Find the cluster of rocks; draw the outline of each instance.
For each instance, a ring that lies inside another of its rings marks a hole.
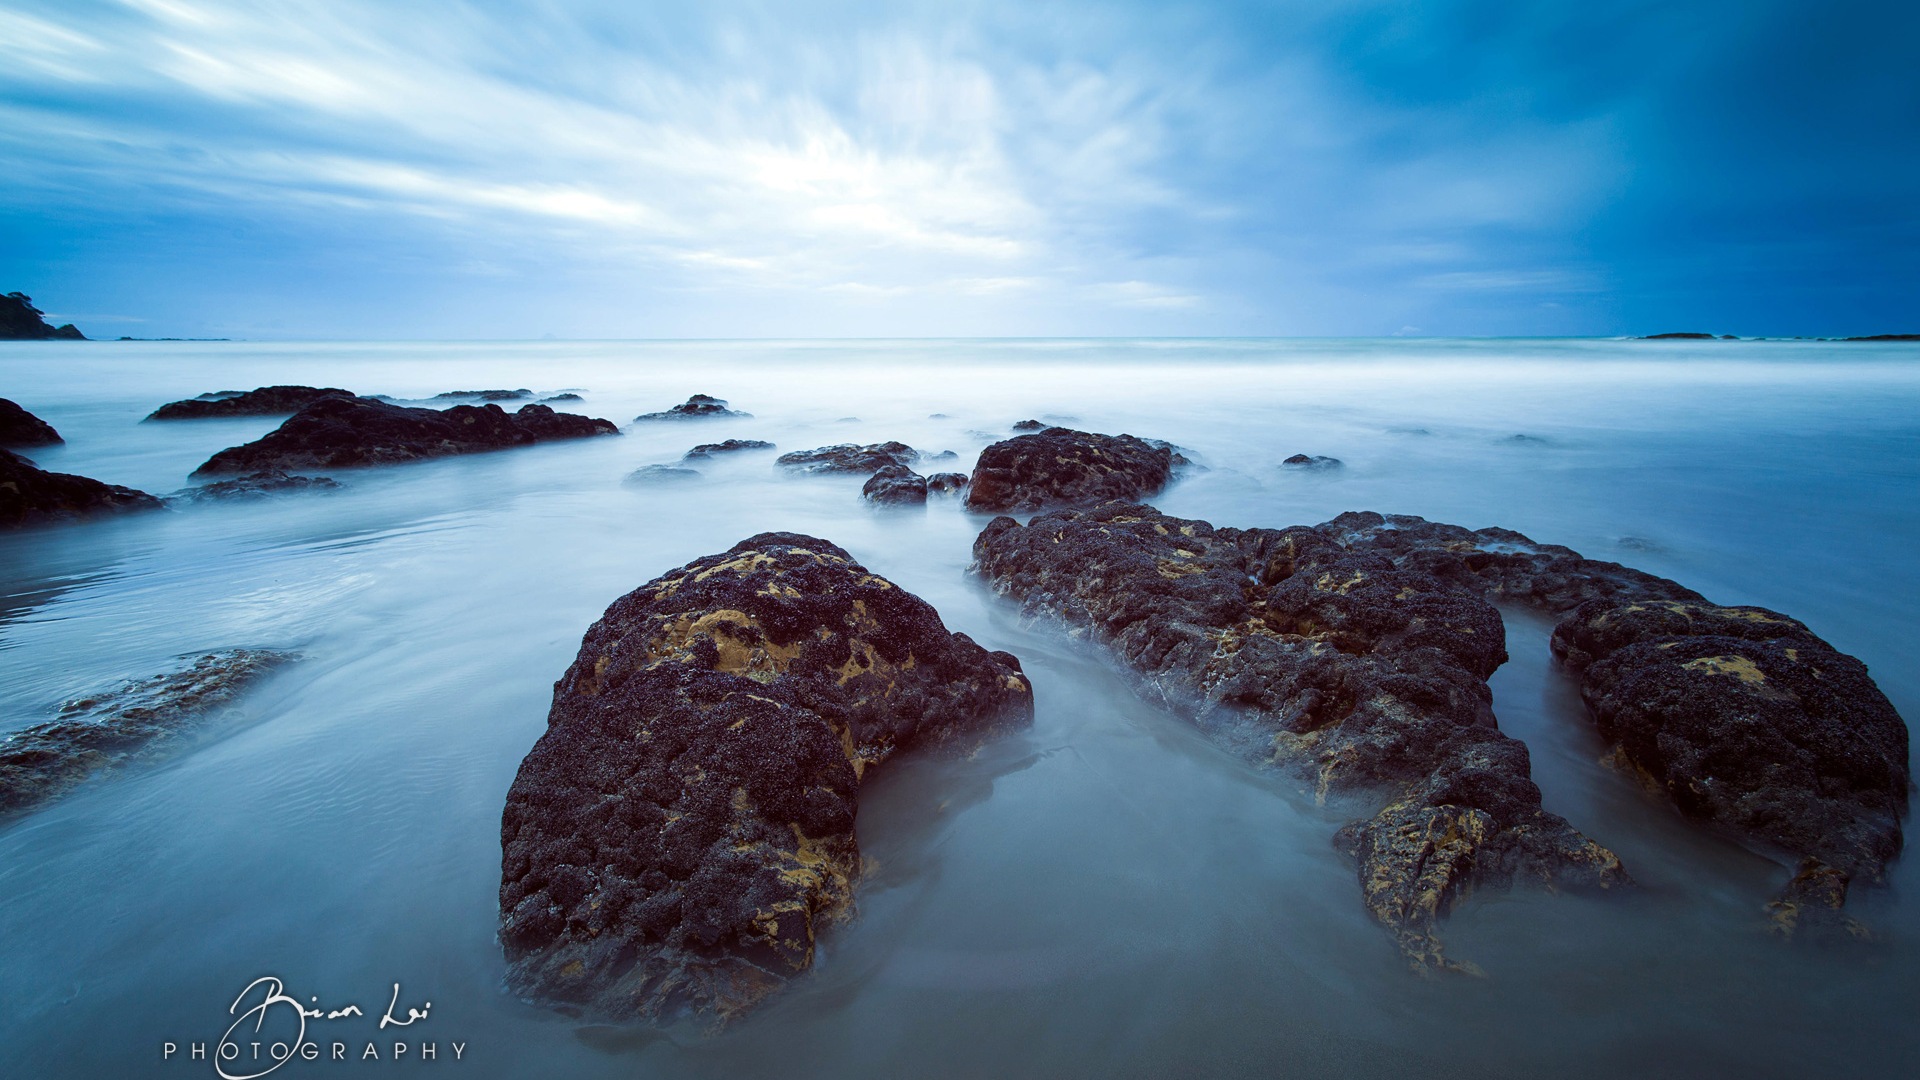
[[[153,761],[180,750],[189,741],[212,733],[223,720],[235,716],[242,694],[272,671],[296,658],[293,654],[271,650],[236,648],[200,655],[182,670],[135,681],[93,696],[67,702],[56,719],[27,727],[0,740],[0,816],[24,812],[66,794],[95,774],[136,763]]]
[[[595,1020],[672,1020],[691,1012],[721,1024],[811,966],[819,931],[850,914],[861,864],[854,826],[858,785],[870,769],[910,749],[968,753],[997,732],[1031,723],[1033,693],[1016,660],[947,631],[931,606],[867,570],[831,542],[770,532],[671,572],[617,600],[586,633],[576,659],[556,685],[546,731],[525,758],[507,796],[502,822],[501,939],[513,992]]]

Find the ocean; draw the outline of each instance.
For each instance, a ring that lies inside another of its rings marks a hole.
[[[63,700],[178,666],[182,655],[242,644],[302,653],[247,701],[248,722],[160,766],[107,777],[0,830],[0,1072],[10,1076],[211,1075],[185,1048],[219,1039],[242,987],[269,974],[326,1008],[357,1003],[366,1017],[314,1023],[318,1039],[347,1041],[353,1062],[291,1060],[275,1076],[431,1070],[474,1077],[1262,1076],[1583,1077],[1898,1075],[1920,1069],[1920,869],[1898,861],[1887,889],[1856,889],[1850,910],[1876,933],[1866,946],[1784,944],[1766,933],[1763,906],[1790,871],[1695,826],[1611,768],[1570,681],[1549,661],[1545,618],[1508,610],[1509,663],[1492,679],[1500,726],[1529,745],[1546,807],[1619,854],[1643,887],[1623,897],[1480,891],[1457,906],[1441,933],[1485,978],[1416,976],[1362,909],[1354,872],[1329,839],[1355,808],[1318,805],[1287,776],[1259,772],[1134,695],[1106,661],[1049,627],[1030,627],[967,573],[972,539],[988,520],[936,495],[924,509],[872,509],[856,478],[784,476],[766,452],[704,462],[694,484],[627,487],[625,474],[724,437],[770,439],[782,450],[892,439],[958,455],[957,470],[1022,419],[1171,440],[1202,465],[1152,502],[1167,513],[1241,527],[1313,524],[1354,509],[1505,528],[1673,578],[1719,602],[1777,608],[1862,660],[1906,719],[1920,716],[1920,348],[1910,344],[1576,340],[1157,340],[0,344],[0,391],[54,424],[67,445],[28,453],[40,466],[167,494],[213,452],[263,435],[279,418],[140,423],[158,404],[216,390],[299,382],[409,398],[474,387],[580,391],[585,401],[557,407],[617,421],[624,435],[336,474],[345,490],[0,535],[0,733],[50,718]],[[586,1027],[506,995],[496,934],[502,800],[585,630],[615,598],[672,568],[767,529],[823,536],[936,607],[949,627],[1018,656],[1035,686],[1036,724],[965,761],[896,760],[871,774],[861,793],[859,917],[823,940],[814,971],[721,1036]],[[631,425],[696,393],[716,394],[753,418]],[[431,1001],[429,1017],[376,1033],[382,1009]],[[1294,452],[1340,458],[1334,470],[1283,468]]]

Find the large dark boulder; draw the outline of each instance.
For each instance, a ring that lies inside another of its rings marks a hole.
[[[355,396],[351,391],[339,388],[323,388],[293,385],[263,387],[244,392],[222,392],[169,403],[161,406],[148,416],[146,420],[179,420],[239,416],[278,415],[295,413],[320,400],[328,398],[351,398]]]
[[[327,397],[306,407],[259,440],[218,452],[195,471],[194,476],[308,468],[329,469],[393,463],[529,445],[543,441],[619,433],[611,421],[555,412],[549,407],[530,403],[511,415],[493,403],[480,406],[459,405],[445,410],[410,408],[362,398]]]
[[[644,414],[635,417],[635,422],[720,418],[750,418],[752,414],[729,409],[727,401],[704,394],[694,394],[684,403],[663,411]]]
[[[64,441],[52,426],[11,400],[0,398],[0,447],[30,447],[59,444]]]
[[[995,518],[974,542],[975,570],[996,591],[1019,601],[1025,616],[1059,622],[1113,653],[1146,694],[1194,720],[1204,731],[1253,760],[1300,776],[1318,797],[1343,792],[1378,799],[1379,813],[1343,828],[1339,841],[1358,861],[1364,901],[1416,968],[1461,967],[1443,956],[1434,928],[1456,895],[1475,884],[1613,887],[1630,880],[1615,855],[1542,808],[1525,746],[1498,731],[1486,679],[1506,658],[1501,616],[1472,589],[1425,572],[1398,568],[1386,556],[1345,548],[1335,537],[1314,528],[1237,530],[1165,516],[1149,506],[1113,502],[1092,510],[1043,512],[1024,527],[1011,517]]]
[[[924,505],[928,498],[929,480],[902,465],[888,465],[873,474],[863,486],[862,496],[870,502],[882,505]]]
[[[982,451],[974,468],[965,504],[969,510],[998,513],[1031,511],[1051,506],[1088,506],[1114,499],[1132,500],[1157,494],[1171,481],[1174,451],[1166,444],[1156,445],[1130,435],[1104,435],[1057,427],[991,444]]]
[[[47,324],[42,317],[43,313],[32,304],[31,297],[19,292],[12,292],[0,296],[0,340],[86,340],[83,334],[70,323],[55,327]]]
[[[809,968],[818,933],[850,915],[861,862],[854,827],[858,784],[865,771],[905,751],[969,752],[996,733],[1031,722],[1032,692],[1015,659],[948,632],[931,606],[864,568],[828,541],[769,532],[682,567],[617,600],[587,632],[575,661],[556,684],[547,729],[523,762],[507,796],[502,822],[501,939],[513,992],[587,1018],[669,1022],[691,1012],[720,1024]]]
[[[108,484],[83,476],[43,471],[16,454],[0,448],[0,529],[70,521],[95,516],[161,508],[162,502],[150,494],[122,486]]]
[[[1581,673],[1581,693],[1601,734],[1615,746],[1616,756],[1670,796],[1683,813],[1729,832],[1758,851],[1797,858],[1801,868],[1770,907],[1777,930],[1790,934],[1804,920],[1861,929],[1838,913],[1851,881],[1884,884],[1887,864],[1901,851],[1909,790],[1908,728],[1858,659],[1839,652],[1796,620],[1766,609],[1664,601],[1629,603],[1597,599],[1584,604],[1555,629],[1551,645],[1557,657]]]
[[[0,817],[22,812],[62,796],[97,773],[178,753],[189,741],[213,733],[223,719],[231,719],[243,693],[273,670],[295,658],[291,653],[239,648],[204,654],[180,671],[131,682],[103,693],[65,703],[57,719],[27,727],[0,740]]]
[[[896,441],[867,445],[843,444],[783,454],[775,461],[781,466],[807,473],[842,473],[871,474],[890,465],[909,466],[920,458],[920,454],[910,446]]]

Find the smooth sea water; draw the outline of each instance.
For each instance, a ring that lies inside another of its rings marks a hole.
[[[168,493],[213,451],[263,435],[278,418],[140,424],[157,404],[213,390],[299,382],[408,397],[467,388],[581,389],[579,411],[623,424],[622,436],[338,474],[345,491],[0,535],[0,732],[47,719],[64,699],[177,666],[182,654],[244,644],[304,654],[247,700],[249,723],[160,766],[111,776],[0,831],[0,1076],[214,1075],[211,1062],[161,1058],[163,1044],[217,1043],[240,989],[264,974],[328,1008],[355,1002],[368,1016],[313,1024],[312,1037],[349,1043],[353,1061],[290,1061],[274,1077],[422,1071],[476,1077],[1260,1076],[1510,1077],[1897,1076],[1920,1070],[1920,882],[1911,857],[1852,905],[1878,938],[1862,948],[1781,943],[1766,934],[1763,905],[1789,871],[1696,828],[1598,759],[1604,754],[1570,682],[1548,661],[1544,618],[1508,611],[1510,662],[1492,680],[1501,727],[1528,743],[1547,806],[1619,853],[1644,887],[1625,897],[1482,892],[1459,904],[1442,935],[1485,979],[1415,977],[1362,910],[1354,872],[1329,841],[1355,807],[1317,806],[1284,777],[1259,773],[1135,697],[1107,664],[1045,627],[1028,629],[965,571],[984,518],[937,497],[923,511],[867,508],[856,478],[787,477],[765,452],[705,463],[697,485],[626,488],[625,473],[727,437],[771,439],[783,450],[891,439],[971,458],[1026,417],[1174,440],[1206,466],[1153,501],[1165,512],[1239,526],[1311,524],[1357,508],[1508,528],[1677,579],[1717,601],[1776,607],[1865,661],[1903,716],[1920,719],[1920,347],[1782,341],[1114,341],[385,344],[61,343],[0,345],[0,391],[55,424],[68,444],[29,453],[42,467]],[[899,759],[872,773],[861,794],[859,917],[823,941],[814,973],[717,1039],[588,1028],[505,995],[496,932],[501,804],[584,630],[613,599],[667,570],[767,529],[822,535],[935,606],[949,627],[1019,656],[1036,689],[1036,724],[962,763]],[[698,391],[727,398],[753,419],[632,425]],[[430,999],[430,1016],[410,1029],[375,1030],[397,981],[400,1010]],[[1295,451],[1342,458],[1343,469],[1306,474],[1279,465]],[[364,1042],[415,1045],[399,1063],[358,1061]]]

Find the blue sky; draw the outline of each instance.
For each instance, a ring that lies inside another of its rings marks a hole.
[[[1920,4],[1855,0],[1284,2],[1258,4],[742,3],[0,0],[0,291],[19,289],[93,335],[378,338],[1090,335],[1598,335],[1674,330],[1817,335],[1920,329]]]

